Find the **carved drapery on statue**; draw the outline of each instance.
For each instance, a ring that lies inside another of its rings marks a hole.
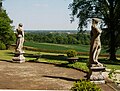
[[[98,61],[98,57],[100,53],[101,49],[101,45],[100,36],[102,32],[102,31],[99,27],[98,29],[98,25],[99,19],[95,18],[93,18],[92,21],[91,32],[91,36],[90,49],[90,53],[89,58],[90,66],[94,66],[92,65],[97,66],[104,66],[99,62]]]

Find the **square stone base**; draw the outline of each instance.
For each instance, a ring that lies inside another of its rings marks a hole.
[[[88,79],[92,82],[93,82],[97,84],[105,83],[105,78],[103,74],[103,71],[105,71],[105,67],[91,67],[89,68]]]
[[[24,58],[23,53],[15,53],[15,56],[12,58],[13,62],[20,63],[26,62],[25,61],[25,56]]]

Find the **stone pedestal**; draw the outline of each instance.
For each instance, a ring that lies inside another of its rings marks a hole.
[[[91,67],[89,68],[88,79],[92,82],[93,82],[97,84],[105,83],[105,78],[103,74],[104,70],[105,72],[105,67]]]
[[[12,58],[13,62],[21,63],[25,62],[25,58],[23,54],[24,54],[24,52],[18,53],[20,52],[15,52],[15,56]]]

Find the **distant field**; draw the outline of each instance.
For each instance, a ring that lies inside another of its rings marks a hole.
[[[73,49],[79,52],[89,52],[89,46],[87,45],[77,45],[73,44],[73,45],[59,44],[46,43],[42,43],[30,42],[25,42],[24,45],[27,46],[37,48],[43,49],[54,50],[62,50],[60,51],[64,50],[63,51],[71,49]]]
[[[32,42],[28,42],[28,41],[24,43],[24,47],[25,46],[41,49],[44,50],[48,50],[57,51],[55,50],[59,51],[63,51],[72,50],[70,49],[75,50],[78,52],[89,52],[89,47],[91,46],[87,45],[73,44],[67,45],[69,44],[60,44],[46,43],[42,43]],[[101,50],[101,54],[105,54],[106,53],[105,50]]]
[[[68,45],[66,44],[60,44],[46,43],[42,43],[30,42],[26,41],[24,44],[24,46],[27,46],[35,48],[43,49],[48,50],[52,50],[65,51],[72,49],[77,51],[78,52],[89,52],[89,47],[91,46],[87,45],[73,44]],[[106,54],[106,52],[102,47],[101,54]],[[120,54],[120,50],[119,51],[118,49],[117,54]]]

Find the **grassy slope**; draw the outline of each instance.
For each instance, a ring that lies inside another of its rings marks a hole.
[[[43,43],[29,42],[27,41],[23,44],[26,46],[37,48],[43,49],[54,50],[60,50],[61,52],[61,50],[65,51],[66,50],[73,49],[79,52],[89,52],[89,48],[90,46],[89,45],[85,45],[73,44],[65,45],[67,44],[57,44],[47,43]],[[106,52],[102,47],[101,54],[107,53]],[[120,54],[120,50],[119,51],[118,49],[117,54]]]
[[[77,45],[73,44],[74,45],[70,44],[72,45],[62,44],[57,44],[47,43],[43,43],[29,42],[25,42],[24,45],[26,46],[30,46],[31,47],[43,49],[56,50],[66,50],[73,49],[79,52],[89,52],[89,45],[83,45],[75,44]]]

